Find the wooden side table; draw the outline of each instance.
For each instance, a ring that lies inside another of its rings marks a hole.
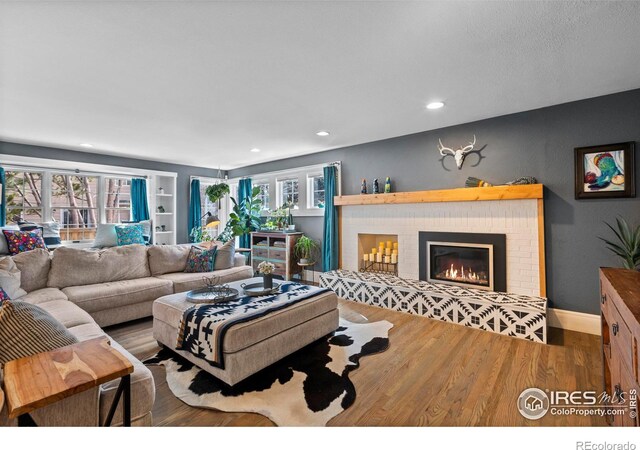
[[[18,426],[38,426],[29,413],[33,411],[115,379],[122,378],[103,426],[110,426],[117,406],[121,397],[123,397],[123,426],[131,426],[131,386],[130,375],[133,371],[133,365],[126,357],[110,346],[108,338],[100,337],[47,352],[41,353],[11,361],[5,364],[4,373],[4,385],[9,419],[18,418]]]

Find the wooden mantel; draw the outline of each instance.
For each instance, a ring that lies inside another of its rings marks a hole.
[[[338,196],[334,196],[334,204],[338,206],[417,203],[448,202],[457,202],[524,199],[543,199],[543,184],[533,184],[531,185],[496,186],[490,187],[466,188],[391,193],[385,194],[365,194]]]

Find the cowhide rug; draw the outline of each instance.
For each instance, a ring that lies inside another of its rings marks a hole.
[[[280,426],[324,426],[331,419],[352,405],[356,398],[355,388],[349,378],[349,373],[358,368],[361,357],[381,352],[387,349],[389,344],[388,333],[393,326],[389,321],[382,321],[371,323],[352,323],[341,318],[340,326],[336,332],[311,344],[231,387],[166,348],[147,360],[144,364],[160,364],[166,368],[168,386],[175,395],[190,406],[213,409],[228,412],[252,412],[264,415]]]

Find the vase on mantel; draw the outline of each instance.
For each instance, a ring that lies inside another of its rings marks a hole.
[[[265,289],[272,289],[273,287],[273,274],[263,274],[263,285]]]

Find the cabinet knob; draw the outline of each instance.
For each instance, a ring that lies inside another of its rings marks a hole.
[[[606,295],[607,294],[602,294],[601,297],[601,303],[603,304],[605,303],[607,298]]]
[[[612,334],[616,337],[619,331],[619,324],[617,322],[612,325]]]

